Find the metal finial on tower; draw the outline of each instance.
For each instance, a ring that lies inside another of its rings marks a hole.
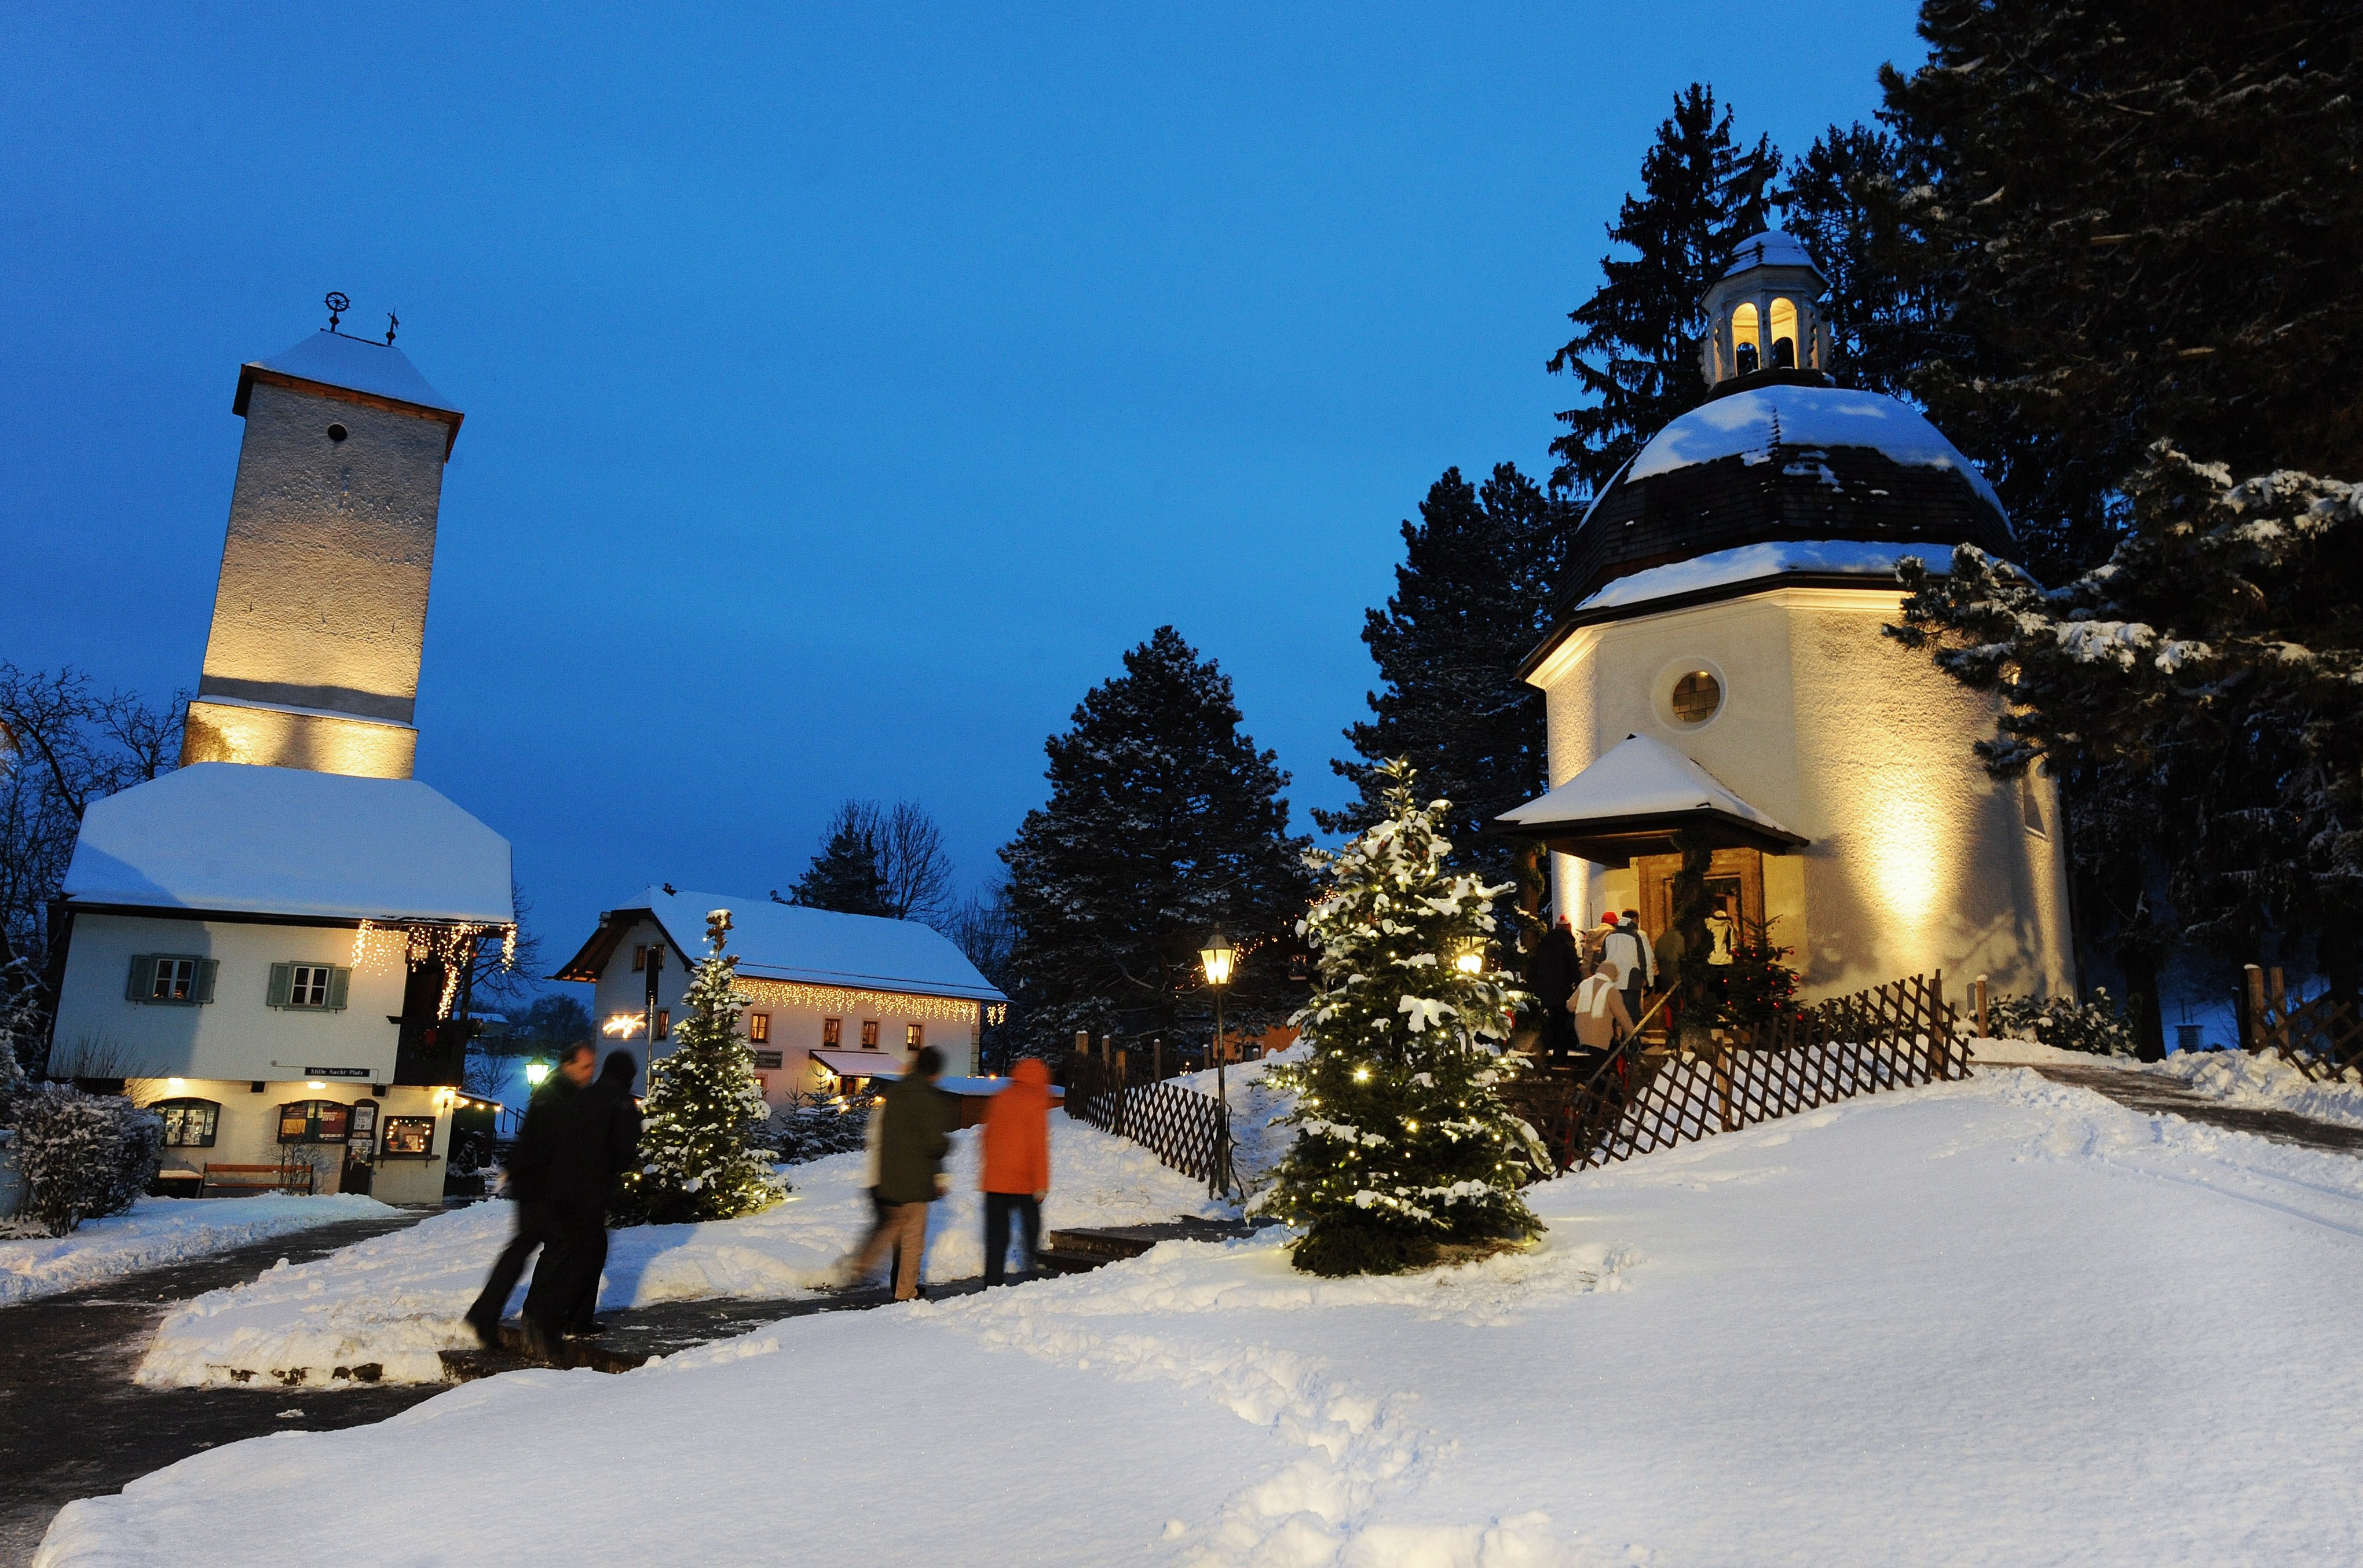
[[[385,336],[385,343],[390,347],[394,345],[399,323],[398,315],[389,310],[388,316],[389,325]]]
[[[330,313],[328,329],[333,332],[338,329],[341,314],[349,308],[350,302],[348,296],[339,292],[331,291],[325,297],[324,302]]]

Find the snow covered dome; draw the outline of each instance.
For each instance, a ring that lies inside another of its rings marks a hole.
[[[1665,595],[1635,593],[1616,580],[1712,556],[1742,559],[1769,573],[1809,569],[1819,575],[1892,574],[1894,556],[1911,552],[1941,558],[1958,543],[1972,543],[2004,558],[2012,552],[2007,521],[1991,487],[1970,461],[1914,409],[1883,394],[1822,384],[1799,377],[1744,381],[1664,426],[1602,493],[1579,526],[1560,590],[1559,615],[1599,614]],[[1742,547],[1811,543],[1819,552],[1808,566],[1789,564],[1781,553]],[[1694,573],[1668,575],[1667,593],[1697,591],[1728,585],[1689,580]]]

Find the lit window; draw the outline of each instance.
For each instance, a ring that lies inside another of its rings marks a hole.
[[[1719,682],[1710,671],[1699,669],[1684,673],[1674,685],[1670,704],[1676,721],[1687,724],[1701,724],[1714,715],[1721,704],[1722,693]]]
[[[345,1007],[348,972],[329,965],[291,962],[272,965],[267,1002],[272,1008],[319,1010],[340,1010]]]
[[[174,1006],[200,1005],[213,1000],[214,979],[218,962],[197,955],[139,955],[132,957],[126,992],[126,999],[133,1003]]]
[[[635,973],[644,972],[647,966],[648,944],[642,944],[634,945],[631,966],[631,971]]]
[[[748,1037],[752,1043],[767,1043],[770,1039],[771,1018],[769,1014],[758,1012],[749,1015]]]
[[[1769,330],[1771,340],[1770,361],[1774,368],[1794,368],[1797,362],[1798,315],[1794,303],[1785,298],[1776,298],[1771,304],[1769,314]]]
[[[426,1158],[430,1156],[436,1121],[433,1117],[387,1117],[382,1133],[383,1155],[392,1158]]]
[[[216,1102],[192,1098],[166,1099],[150,1106],[162,1121],[164,1145],[172,1147],[212,1147],[216,1142],[220,1106]]]
[[[155,1000],[186,1001],[194,997],[195,962],[194,958],[160,957],[156,959],[150,998]]]
[[[880,1026],[877,1021],[865,1021],[861,1023],[860,1041],[860,1046],[865,1049],[878,1049],[880,1041]]]
[[[758,1094],[768,1098],[769,1083],[768,1077],[760,1074],[752,1075],[754,1086]]]
[[[916,1022],[906,1023],[905,1033],[905,1049],[915,1051],[923,1045],[923,1025]]]
[[[822,1021],[822,1038],[821,1043],[824,1047],[836,1047],[841,1043],[841,1020],[837,1018],[825,1018]]]
[[[660,1041],[668,1040],[670,1035],[670,1010],[659,1009],[656,1013],[655,1038]]]
[[[348,1141],[351,1107],[339,1102],[318,1099],[283,1103],[281,1107],[278,1142],[282,1143],[342,1143]]]
[[[1732,319],[1732,338],[1736,348],[1743,345],[1754,348],[1760,348],[1758,330],[1758,313],[1753,303],[1743,303],[1735,309]]]

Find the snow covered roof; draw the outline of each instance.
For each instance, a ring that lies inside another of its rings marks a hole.
[[[1694,760],[1654,738],[1630,734],[1574,777],[1538,798],[1498,816],[1494,821],[1546,839],[1552,847],[1604,864],[1624,865],[1633,854],[1660,853],[1674,832],[1701,827],[1733,844],[1781,854],[1808,842],[1730,790]]]
[[[449,427],[447,454],[464,415],[435,389],[397,348],[323,329],[276,356],[242,365],[232,412],[245,415],[254,381],[297,382],[334,389],[402,405],[442,421]]]
[[[1806,248],[1792,236],[1780,230],[1765,230],[1743,239],[1735,249],[1733,260],[1723,275],[1725,279],[1758,266],[1794,266],[1818,270]]]
[[[1769,462],[1777,451],[1803,455],[1840,447],[1874,449],[1902,465],[1947,469],[1959,474],[1999,513],[2001,502],[1980,471],[1919,413],[1900,401],[1876,392],[1830,386],[1776,384],[1752,388],[1712,400],[1671,421],[1640,450],[1624,475],[1629,482],[1733,456],[1750,465]]]
[[[1950,551],[1926,546],[1824,539],[1820,541],[1782,541],[1739,547],[1635,572],[1613,580],[1577,606],[1576,613],[1639,604],[1789,575],[1856,576],[1892,582],[1897,560],[1905,556],[1922,557],[1933,573],[1943,574],[1949,569]]]
[[[233,763],[199,763],[93,802],[84,814],[62,891],[72,904],[355,920],[428,920],[504,924],[513,921],[510,844],[436,790],[414,779],[385,779]]]
[[[642,914],[653,919],[684,959],[693,962],[704,954],[705,916],[714,910],[727,909],[733,916],[728,950],[739,957],[738,972],[748,977],[998,1002],[1006,999],[947,936],[918,922],[846,914],[742,897],[649,888],[627,905],[604,915],[601,928],[558,975],[559,979],[595,980],[628,929]]]

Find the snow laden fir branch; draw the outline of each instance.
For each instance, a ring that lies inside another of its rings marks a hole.
[[[1397,1272],[1435,1261],[1444,1244],[1517,1242],[1541,1231],[1517,1189],[1552,1166],[1533,1129],[1505,1108],[1497,1091],[1521,1066],[1504,1049],[1514,1009],[1526,999],[1493,963],[1494,902],[1511,889],[1445,868],[1451,845],[1438,833],[1449,802],[1415,803],[1415,775],[1404,762],[1383,765],[1385,817],[1334,855],[1314,850],[1307,860],[1326,885],[1298,929],[1317,955],[1317,990],[1292,1020],[1311,1051],[1307,1061],[1273,1069],[1267,1080],[1300,1096],[1286,1118],[1300,1132],[1259,1208],[1305,1230],[1292,1254],[1298,1267],[1324,1275]]]

